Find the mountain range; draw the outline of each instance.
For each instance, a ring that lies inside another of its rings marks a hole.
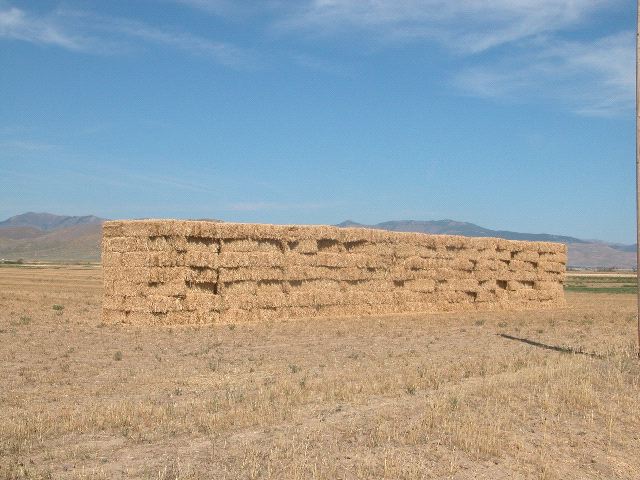
[[[0,222],[0,259],[13,260],[23,259],[29,261],[87,261],[94,262],[99,261],[103,219],[92,215],[84,216],[64,216],[47,213],[40,213],[28,212]]]
[[[100,261],[101,226],[105,219],[93,215],[79,216],[66,216],[43,213],[28,212],[0,222],[0,259],[11,260],[23,259],[27,261]],[[432,221],[407,220],[382,222],[374,225],[367,225],[348,220],[336,225],[340,227],[374,228],[387,230],[482,237],[495,237],[516,240],[563,242],[569,246],[569,265],[573,267],[600,268],[616,268],[631,269],[636,267],[636,246],[616,244],[593,240],[585,240],[570,236],[541,233],[537,234],[488,229],[471,223],[447,219]]]

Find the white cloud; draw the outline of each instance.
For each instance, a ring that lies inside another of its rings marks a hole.
[[[289,11],[280,24],[281,28],[308,30],[326,34],[356,29],[369,30],[377,39],[390,40],[430,39],[435,40],[454,50],[471,53],[484,51],[493,47],[542,34],[556,31],[577,25],[598,9],[609,6],[618,0],[457,0],[313,0]]]
[[[593,115],[611,115],[632,109],[634,90],[634,32],[625,32],[579,41],[565,39],[596,20],[597,13],[625,5],[621,0],[331,0],[311,0],[296,8],[290,8],[276,25],[283,32],[310,32],[321,37],[357,34],[357,38],[389,46],[398,46],[405,42],[420,42],[439,45],[454,53],[458,71],[452,74],[453,84],[467,93],[475,96],[526,101],[545,99],[554,101],[580,114]]]
[[[538,99],[545,99],[557,102],[579,114],[590,115],[612,115],[631,110],[634,104],[635,67],[634,32],[629,31],[587,41],[542,40],[523,46],[517,53],[494,63],[485,63],[464,69],[455,76],[455,84],[464,91],[472,95],[489,98],[504,98],[512,101]]]
[[[452,53],[451,83],[468,94],[481,97],[514,99],[522,101],[544,99],[556,101],[581,114],[609,115],[631,109],[634,90],[633,33],[625,32],[594,38],[594,34],[583,29],[596,23],[599,13],[625,6],[625,0],[302,0],[298,1],[272,0],[257,2],[245,0],[166,0],[215,15],[228,17],[253,15],[261,20],[263,28],[291,35],[312,33],[315,38],[351,38],[384,46],[400,46],[407,42],[420,42],[428,48],[438,45]],[[216,41],[184,31],[163,28],[134,20],[59,10],[43,15],[30,14],[21,8],[8,7],[0,0],[0,37],[92,53],[111,53],[155,47],[171,48],[191,54],[210,58],[221,64],[240,68],[256,65],[256,57],[230,43]],[[326,73],[344,74],[343,68],[328,59],[298,48],[286,57],[302,67]]]
[[[36,43],[56,46],[71,50],[79,51],[90,50],[94,48],[93,42],[89,39],[80,35],[67,32],[63,27],[59,25],[55,18],[47,17],[38,17],[27,14],[26,12],[17,8],[10,7],[0,11],[0,37],[31,42]]]
[[[36,16],[14,7],[0,8],[0,37],[63,48],[73,51],[98,54],[108,54],[139,49],[147,45],[166,46],[181,50],[190,54],[209,57],[222,64],[229,66],[241,67],[248,66],[252,61],[250,55],[242,49],[231,44],[223,42],[217,42],[207,38],[180,31],[155,27],[142,22],[119,18],[100,16],[74,11],[57,10],[47,15]]]

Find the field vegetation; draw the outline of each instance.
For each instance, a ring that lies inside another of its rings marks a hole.
[[[573,292],[594,293],[625,294],[633,294],[637,293],[637,288],[636,277],[631,275],[602,275],[604,274],[590,275],[572,275],[568,276],[565,285],[565,291]]]
[[[102,282],[100,268],[1,268],[0,277],[0,478],[106,479],[111,478],[194,479],[327,479],[516,478],[567,479],[640,478],[640,369],[635,348],[635,297],[624,292],[569,291],[567,309],[536,311],[439,314],[221,324],[199,327],[107,326],[100,321]]]

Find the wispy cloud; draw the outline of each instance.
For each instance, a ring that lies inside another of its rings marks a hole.
[[[332,75],[343,76],[350,76],[352,72],[345,66],[314,55],[310,55],[305,53],[296,53],[291,55],[291,59],[298,65],[304,68],[318,72]]]
[[[577,25],[598,9],[611,6],[612,2],[603,0],[494,0],[490,2],[480,0],[310,0],[289,11],[279,23],[281,28],[320,31],[330,35],[342,31],[357,29],[373,33],[377,39],[392,40],[430,39],[438,41],[447,47],[463,52],[479,52],[521,39],[560,30]]]
[[[63,27],[59,25],[55,16],[43,16],[39,17],[31,15],[18,8],[12,7],[7,7],[4,9],[0,10],[0,37],[8,38],[46,45],[52,45],[70,50],[81,51],[91,50],[95,48],[91,39],[65,31]]]
[[[544,40],[535,42],[534,48],[528,43],[515,54],[492,63],[482,63],[464,69],[455,76],[455,84],[466,93],[484,98],[501,98],[513,101],[524,99],[548,99],[562,104],[579,114],[588,115],[613,115],[632,109],[635,79],[634,42],[634,32],[629,31],[587,41]]]
[[[260,22],[251,22],[251,27],[288,35],[312,35],[315,40],[326,38],[355,38],[350,47],[354,50],[362,41],[392,48],[411,42],[420,42],[428,48],[436,47],[450,54],[453,60],[447,84],[469,95],[487,98],[527,101],[543,99],[552,100],[582,115],[611,115],[629,110],[633,103],[633,38],[630,32],[609,33],[599,38],[580,29],[593,25],[601,11],[624,7],[624,0],[409,0],[303,0],[296,2],[269,0],[254,2],[247,0],[164,0],[209,14],[226,17],[249,16],[261,17]],[[158,26],[131,19],[100,16],[90,13],[57,9],[45,14],[30,13],[25,9],[7,5],[0,0],[0,37],[62,48],[72,51],[103,54],[158,48],[167,48],[210,59],[220,64],[236,68],[251,68],[259,64],[258,57],[232,43],[217,41],[182,30]],[[299,48],[294,54],[285,54],[285,58],[301,67],[328,74],[350,75],[349,71],[329,58]]]
[[[569,36],[589,24],[600,11],[623,5],[621,0],[458,0],[311,0],[288,10],[277,23],[277,28],[286,32],[309,32],[321,37],[357,34],[358,40],[367,39],[380,45],[395,47],[407,42],[421,42],[438,46],[452,52],[456,59],[457,71],[452,72],[451,83],[471,95],[489,98],[517,99],[527,101],[543,99],[556,101],[579,114],[590,115],[612,115],[628,110],[633,104],[634,64],[633,32],[620,32],[597,38],[581,35],[582,40],[567,40]]]
[[[179,30],[154,26],[136,20],[95,15],[90,13],[58,9],[44,15],[35,15],[15,7],[3,7],[0,2],[0,37],[43,45],[55,46],[73,51],[97,54],[114,54],[118,52],[139,50],[141,46],[157,46],[174,48],[190,54],[210,58],[221,64],[236,67],[248,67],[254,60],[247,51],[230,43],[216,41]]]

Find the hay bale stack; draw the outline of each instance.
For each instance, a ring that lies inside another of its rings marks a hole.
[[[438,311],[542,308],[564,306],[563,284],[566,260],[566,247],[562,244],[395,232],[367,229],[347,229],[325,226],[290,226],[166,220],[113,221],[104,223],[102,253],[105,289],[103,311],[106,322],[184,324],[323,316],[341,316]]]

